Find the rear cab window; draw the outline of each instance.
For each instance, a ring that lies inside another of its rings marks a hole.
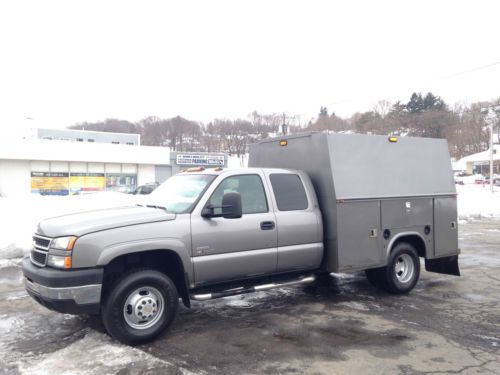
[[[285,211],[304,210],[308,208],[308,201],[304,186],[299,176],[295,174],[286,174],[278,173],[276,174],[270,174],[270,180],[274,193],[279,211]]]

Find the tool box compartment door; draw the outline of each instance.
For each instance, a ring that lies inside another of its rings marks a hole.
[[[458,252],[458,241],[457,206],[457,201],[455,196],[451,197],[436,197],[434,200],[434,237],[435,241],[434,252],[434,257],[443,257],[449,255],[456,255]]]
[[[382,256],[379,243],[380,231],[380,200],[374,200],[372,201],[355,201],[340,203],[338,206],[338,262],[340,270],[346,271],[351,270],[367,268],[371,266],[379,266],[382,262]]]

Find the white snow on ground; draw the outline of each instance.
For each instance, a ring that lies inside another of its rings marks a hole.
[[[175,368],[170,363],[150,355],[141,350],[125,346],[112,341],[108,336],[94,331],[89,331],[84,338],[71,344],[67,347],[52,353],[41,356],[40,360],[35,359],[27,363],[19,361],[19,367],[22,373],[27,375],[32,374],[66,374],[70,375],[83,374],[93,374],[114,373],[119,369],[131,366],[131,358],[135,362],[143,362],[149,365],[145,368],[140,368],[140,372],[146,372],[161,368],[164,372],[169,368]],[[184,374],[193,374],[182,368]]]
[[[490,186],[488,185],[474,184],[466,184],[464,185],[456,185],[458,197],[458,215],[461,220],[471,219],[485,217],[500,217],[500,187],[495,186],[494,193],[491,193]]]
[[[143,197],[113,192],[104,192],[95,194],[66,196],[49,196],[29,195],[21,197],[4,198],[0,197],[0,259],[9,259],[21,257],[29,252],[31,244],[31,236],[35,231],[37,223],[44,218],[58,216],[66,214],[103,208],[133,205]]]

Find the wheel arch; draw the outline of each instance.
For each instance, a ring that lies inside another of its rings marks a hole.
[[[396,245],[402,242],[410,243],[415,249],[420,257],[427,258],[427,247],[424,239],[420,233],[416,232],[403,232],[395,235],[390,241],[387,247],[387,255],[389,255]]]
[[[176,251],[169,249],[154,249],[150,250],[137,251],[118,255],[111,259],[104,267],[103,290],[102,294],[105,295],[109,288],[118,277],[128,270],[136,268],[139,269],[143,268],[156,270],[165,274],[172,279],[183,302],[186,307],[190,307],[190,301],[188,289],[189,285],[189,276],[187,271],[184,266],[182,259]]]

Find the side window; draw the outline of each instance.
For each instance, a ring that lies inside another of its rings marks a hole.
[[[261,178],[257,175],[243,175],[239,176],[228,177],[222,181],[212,195],[208,203],[217,206],[221,206],[223,195],[229,192],[236,192],[241,195],[242,203],[242,210],[243,214],[247,214],[268,212],[268,207],[265,193]],[[223,211],[219,208],[214,210],[214,214],[219,215]]]
[[[271,184],[274,192],[278,208],[281,211],[303,210],[308,208],[308,202],[306,193],[300,177],[294,174],[271,174],[270,177]]]
[[[141,194],[149,194],[153,191],[153,187],[151,186],[143,186],[141,192]]]

